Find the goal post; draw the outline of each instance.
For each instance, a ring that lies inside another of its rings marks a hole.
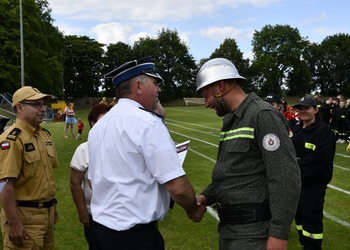
[[[185,101],[186,106],[193,105],[204,105],[205,103],[205,102],[204,98],[190,98],[186,97],[182,99]]]

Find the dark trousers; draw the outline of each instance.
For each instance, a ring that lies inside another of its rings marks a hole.
[[[326,188],[308,188],[302,187],[300,199],[295,219],[299,234],[299,240],[306,250],[321,249],[323,236],[323,210],[324,200]]]
[[[164,241],[157,227],[149,224],[141,226],[139,225],[135,227],[128,230],[122,231],[117,231],[104,226],[94,221],[93,220],[92,229],[92,233],[93,235],[92,242],[94,249],[103,250],[131,250],[129,249],[138,250],[164,250]]]
[[[88,227],[84,226],[84,231],[85,237],[87,241],[89,246],[89,250],[97,250],[93,247],[92,242],[92,217],[90,214],[90,227]]]

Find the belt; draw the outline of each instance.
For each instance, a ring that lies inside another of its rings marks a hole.
[[[23,201],[17,201],[17,206],[24,207],[42,208],[49,208],[54,205],[52,204],[57,204],[57,200],[58,199],[54,198],[52,200],[45,202],[41,202]]]
[[[129,229],[130,230],[140,230],[145,229],[158,228],[158,221],[153,221],[147,224],[137,224]]]
[[[220,203],[216,203],[214,207],[218,212],[219,217],[221,222],[229,224],[244,224],[256,222],[261,221],[266,221],[271,219],[271,215],[269,207],[269,203],[244,204],[238,205],[221,205]]]

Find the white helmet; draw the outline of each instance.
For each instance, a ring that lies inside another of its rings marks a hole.
[[[197,75],[197,77],[196,81],[197,87],[196,91],[200,90],[202,88],[215,82],[220,80],[231,79],[241,79],[245,81],[247,81],[245,78],[239,75],[237,70],[233,63],[228,60],[224,58],[216,58],[208,61],[202,66]]]

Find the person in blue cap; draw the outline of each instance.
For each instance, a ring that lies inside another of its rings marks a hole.
[[[170,197],[184,209],[193,221],[200,222],[206,209],[196,204],[196,196],[192,186],[187,178],[179,160],[175,146],[166,127],[161,118],[153,112],[159,103],[158,97],[161,90],[159,86],[163,81],[162,77],[158,74],[151,57],[127,62],[104,76],[108,78],[112,78],[116,91],[118,102],[90,131],[88,140],[89,156],[89,167],[88,176],[91,181],[93,193],[91,204],[93,244],[96,249],[164,249],[164,241],[157,227],[157,222],[162,220],[168,212],[170,201]]]

